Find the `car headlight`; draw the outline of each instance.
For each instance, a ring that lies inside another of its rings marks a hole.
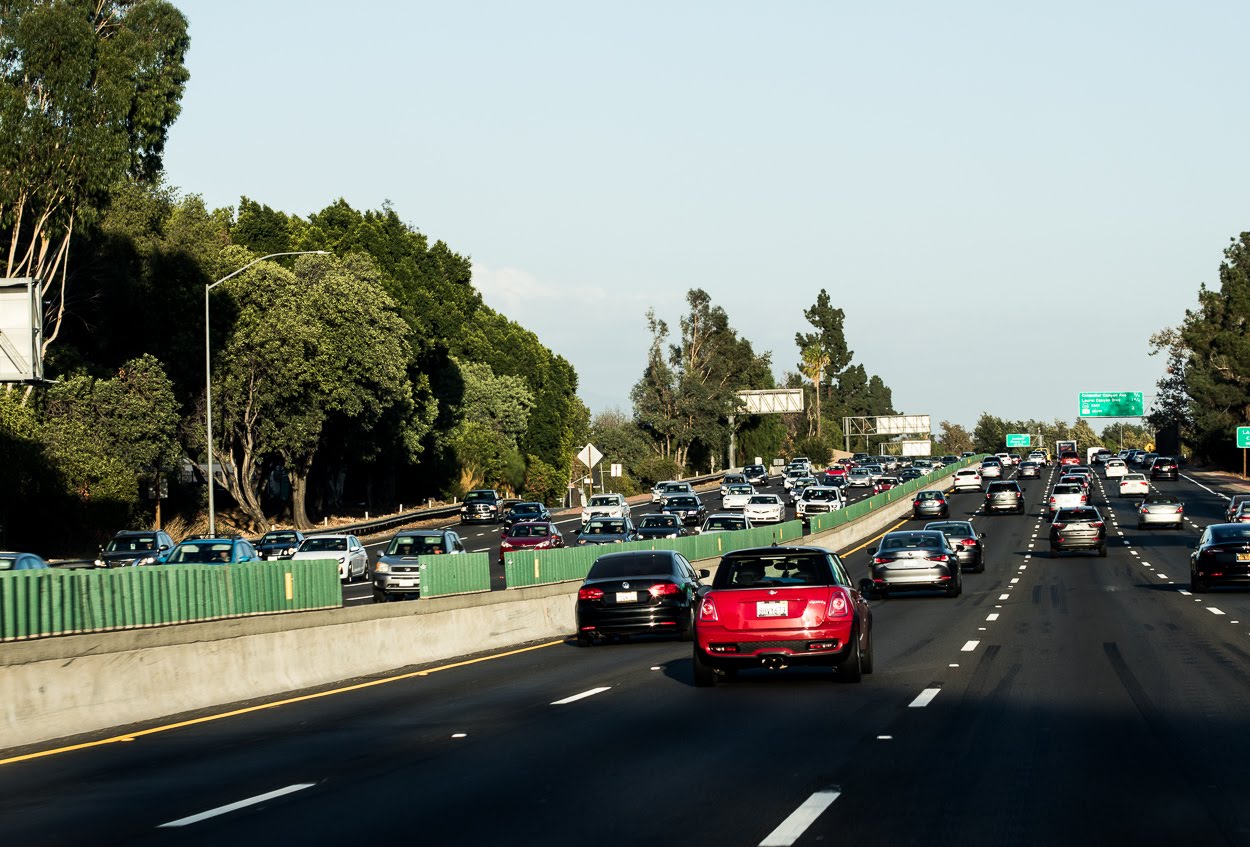
[[[578,538],[577,543],[580,545],[584,545],[587,543],[587,539],[582,538]]]
[[[106,562],[102,559],[97,558],[94,562],[94,565],[101,568],[106,567]]]
[[[137,560],[135,564],[141,566],[148,566],[156,564],[158,560],[156,556],[146,556]]]
[[[614,543],[623,543],[624,539],[620,538],[616,538],[618,539],[614,539]]]
[[[390,565],[385,562],[379,561],[374,564],[373,569],[374,573],[390,573],[391,569]]]

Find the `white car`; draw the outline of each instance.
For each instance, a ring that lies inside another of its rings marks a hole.
[[[806,475],[794,481],[789,490],[787,496],[790,505],[794,505],[805,489],[820,485],[814,476]]]
[[[720,493],[722,497],[727,493],[730,486],[735,485],[747,484],[746,477],[740,473],[726,473],[722,478],[720,484]],[[652,502],[656,502],[655,491],[653,488],[653,498]]]
[[[798,468],[786,470],[783,477],[783,487],[788,492],[793,486],[796,480],[811,475],[804,469]]]
[[[751,522],[741,514],[726,514],[718,513],[708,516],[705,520],[700,530],[700,534],[743,530],[752,528]]]
[[[743,516],[753,524],[764,523],[778,523],[784,520],[784,505],[779,495],[767,494],[755,494],[750,498],[743,511]]]
[[[1048,463],[1047,456],[1044,451],[1037,450],[1030,453],[1028,457],[1029,460],[1037,462],[1040,466],[1046,466]]]
[[[1003,452],[994,454],[994,458],[997,458],[1003,467],[1010,467],[1013,463],[1010,454],[1005,452]]]
[[[746,484],[736,484],[729,486],[727,491],[722,497],[722,509],[727,510],[740,510],[744,508],[751,496],[755,494],[753,486]]]
[[[342,534],[340,535],[319,535],[306,538],[292,556],[293,560],[337,559],[340,580],[349,583],[358,578],[366,578],[368,567],[367,553],[356,535]]]
[[[980,474],[982,478],[1001,478],[1003,471],[1003,466],[999,461],[988,459],[981,463],[980,470]]]
[[[840,488],[819,486],[805,488],[795,505],[796,514],[801,517],[819,513],[825,513],[838,510],[846,505]]]
[[[618,493],[593,494],[581,513],[581,524],[585,526],[592,517],[607,517],[621,519],[629,517],[629,507],[623,495]],[[668,492],[666,496],[672,493]]]
[[[1118,478],[1124,477],[1128,472],[1126,462],[1121,458],[1108,458],[1104,464],[1104,472],[1107,479]]]
[[[1145,475],[1140,473],[1127,473],[1120,478],[1119,491],[1120,496],[1146,496],[1149,492],[1149,483]]]
[[[1059,483],[1054,486],[1046,503],[1046,517],[1051,519],[1060,508],[1074,508],[1088,505],[1089,499],[1087,494],[1079,483]]]
[[[964,468],[956,471],[954,475],[953,486],[955,491],[970,490],[981,491],[983,483],[981,474],[979,470],[975,468]]]

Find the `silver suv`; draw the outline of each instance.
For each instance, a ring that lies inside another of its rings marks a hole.
[[[990,514],[996,512],[1014,512],[1018,514],[1024,514],[1025,510],[1024,495],[1020,485],[1014,480],[1001,480],[991,482],[987,485],[985,499],[985,513]]]
[[[623,495],[618,493],[593,494],[581,513],[581,522],[583,526],[594,517],[608,517],[621,519],[629,517],[629,507]]]

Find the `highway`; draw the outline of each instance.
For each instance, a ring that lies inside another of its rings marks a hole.
[[[852,686],[815,671],[749,672],[712,690],[691,683],[689,644],[649,639],[579,650],[569,638],[356,681],[270,707],[264,702],[234,704],[184,726],[134,726],[62,742],[87,746],[20,761],[0,752],[0,843],[30,845],[372,843],[603,845],[674,844],[761,845],[1250,844],[1250,741],[1245,715],[1250,696],[1250,590],[1216,589],[1199,597],[1188,594],[1187,556],[1201,526],[1222,520],[1222,498],[1200,474],[1155,486],[1183,495],[1186,529],[1137,531],[1133,501],[1105,495],[1099,480],[1094,501],[1109,519],[1110,554],[1049,557],[1040,506],[1055,469],[1027,482],[1028,515],[982,516],[978,493],[953,494],[954,513],[986,532],[987,572],[965,575],[963,596],[901,595],[874,602],[876,672]],[[864,549],[843,551],[854,578],[868,573]]]

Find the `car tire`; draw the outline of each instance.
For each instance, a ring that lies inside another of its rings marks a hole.
[[[983,556],[979,558],[976,566],[972,572],[977,573],[985,573],[985,564]]]
[[[694,628],[693,609],[688,619],[686,627],[679,632],[679,641],[687,643],[692,642],[694,637]]]
[[[873,640],[870,628],[867,640],[867,648],[861,658],[861,668],[863,674],[869,674],[873,673]]]
[[[577,637],[577,646],[581,648],[588,648],[594,646],[594,638],[589,632],[578,632]]]
[[[852,631],[848,655],[835,667],[834,678],[841,682],[854,684],[862,682],[863,672],[863,659],[859,643],[859,633],[857,629]]]
[[[946,597],[951,598],[955,598],[961,595],[962,591],[962,580],[957,571],[957,577],[945,588]]]
[[[1107,555],[1107,549],[1105,544],[1098,547],[1098,556],[1101,558],[1105,558]]]
[[[693,649],[693,679],[695,687],[715,687],[717,683],[717,675],[714,669],[703,662],[701,652],[696,643]]]
[[[1191,571],[1190,586],[1191,592],[1195,594],[1204,593],[1208,590],[1208,584],[1205,580],[1198,577],[1195,573]]]

